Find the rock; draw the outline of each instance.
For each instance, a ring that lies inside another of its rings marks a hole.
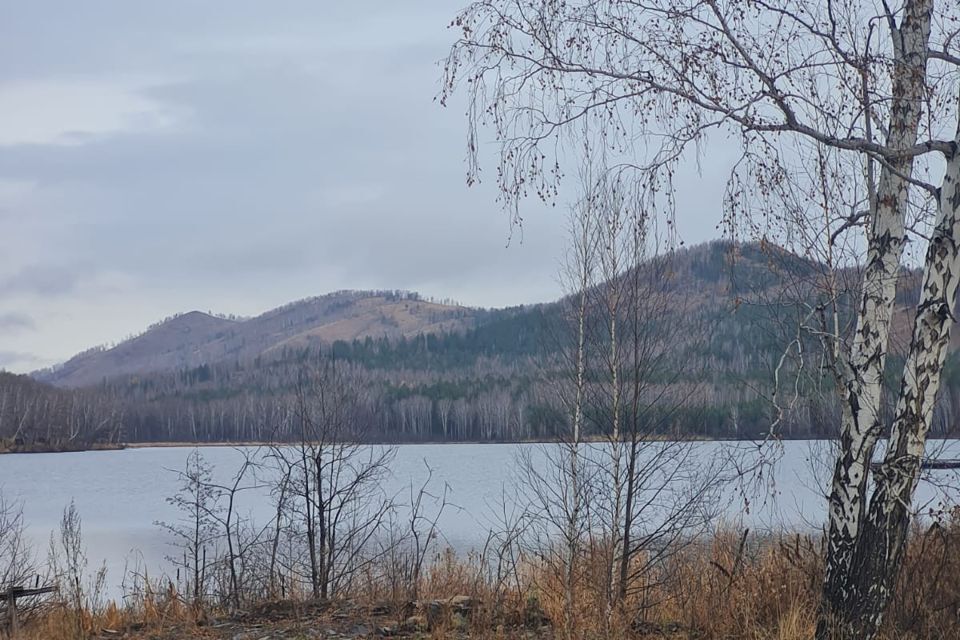
[[[545,627],[549,627],[551,621],[540,606],[537,600],[528,601],[523,613],[525,627],[526,626],[533,629]]]
[[[408,618],[408,621],[414,618],[419,618],[425,621],[425,625],[420,628],[431,630],[451,626],[457,629],[465,628],[472,613],[477,605],[477,599],[464,595],[457,595],[443,600],[420,600],[413,603],[414,615]]]
[[[439,625],[445,613],[445,603],[438,600],[432,600],[428,601],[417,601],[416,606],[417,616],[412,617],[425,617],[427,628],[433,628]]]
[[[443,609],[445,602],[438,600],[420,600],[415,603],[416,610],[427,615],[440,613]]]
[[[469,623],[467,616],[459,612],[453,612],[450,617],[450,624],[452,628],[457,631],[464,631],[468,629]]]
[[[415,631],[424,631],[428,629],[430,625],[429,619],[422,616],[415,615],[407,618],[403,625],[404,630]]]
[[[453,610],[457,612],[464,613],[472,611],[477,605],[476,599],[472,597],[464,595],[457,595],[448,599],[447,604]]]

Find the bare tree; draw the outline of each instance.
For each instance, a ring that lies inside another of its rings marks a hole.
[[[27,579],[36,574],[36,564],[33,550],[25,536],[25,526],[22,507],[20,503],[9,500],[0,492],[0,588],[4,589],[15,586],[22,586],[27,584]]]
[[[674,553],[703,530],[713,511],[705,506],[717,485],[708,465],[695,451],[695,443],[672,438],[678,413],[690,395],[671,391],[683,373],[691,373],[677,349],[677,339],[683,331],[688,344],[693,323],[683,316],[684,302],[676,300],[670,256],[658,256],[647,238],[642,210],[632,208],[615,185],[601,183],[573,207],[570,219],[571,241],[562,280],[568,289],[558,330],[559,375],[555,375],[557,396],[566,410],[565,421],[558,428],[559,442],[541,447],[542,457],[527,454],[521,466],[521,493],[527,496],[527,544],[532,556],[541,558],[562,587],[564,607],[563,632],[568,637],[577,637],[577,611],[589,597],[604,613],[596,630],[611,635],[617,624],[640,612],[626,610],[628,597],[636,603],[657,585],[656,573]]]
[[[447,59],[445,101],[463,82],[468,98],[470,177],[477,178],[478,126],[489,124],[502,146],[498,180],[508,205],[529,193],[554,198],[562,174],[560,145],[584,131],[617,157],[616,170],[633,176],[633,185],[672,215],[673,170],[684,157],[697,152],[710,135],[728,135],[739,142],[742,156],[732,174],[726,205],[731,231],[744,220],[763,235],[771,225],[770,210],[753,206],[781,186],[792,192],[805,178],[795,167],[812,165],[813,157],[832,157],[830,176],[864,185],[853,209],[825,221],[826,234],[860,236],[858,258],[863,267],[854,331],[847,340],[833,332],[819,333],[827,353],[831,354],[842,411],[838,431],[840,441],[829,505],[827,566],[818,637],[872,638],[880,625],[899,568],[910,519],[910,502],[918,477],[949,338],[960,271],[960,131],[957,127],[958,6],[950,1],[904,0],[893,8],[886,1],[848,0],[763,2],[696,0],[537,2],[530,0],[488,0],[472,4],[455,19],[462,35]],[[898,279],[909,234],[927,245],[922,290],[893,417],[885,426],[881,414],[881,390]],[[887,426],[891,437],[872,495],[867,499],[870,459]],[[943,170],[939,189],[929,182]]]
[[[564,630],[568,637],[572,637],[577,565],[584,537],[589,527],[586,516],[586,503],[591,483],[584,466],[582,449],[587,398],[587,343],[589,292],[595,283],[597,236],[596,223],[588,202],[584,201],[571,212],[569,223],[570,245],[568,249],[564,271],[560,274],[565,286],[571,293],[565,314],[566,324],[573,327],[572,349],[561,350],[561,354],[567,354],[565,370],[573,372],[560,395],[562,401],[566,400],[570,423],[569,433],[561,434],[559,440],[568,461],[568,472],[560,476],[567,481],[559,483],[563,498],[559,503],[564,507],[563,546],[566,552],[563,582],[566,617],[564,621]]]
[[[602,522],[609,543],[605,549],[605,581],[604,588],[607,623],[611,622],[617,600],[616,573],[618,558],[623,557],[624,529],[625,476],[622,471],[624,460],[624,443],[622,423],[624,415],[624,377],[625,345],[622,334],[622,323],[627,292],[622,278],[627,267],[627,257],[623,240],[624,234],[630,224],[629,213],[623,203],[624,194],[601,179],[600,185],[588,187],[586,198],[593,202],[593,209],[598,221],[597,257],[603,282],[593,290],[595,310],[600,322],[595,322],[591,348],[601,365],[599,376],[601,383],[594,385],[592,406],[597,413],[599,435],[605,439],[605,448],[609,459],[607,465],[602,465],[600,473],[605,476],[603,486],[609,490],[604,492],[598,506],[607,512]]]
[[[157,522],[159,526],[173,535],[179,553],[168,558],[172,564],[185,572],[190,577],[185,580],[186,590],[191,595],[194,606],[200,606],[207,593],[206,587],[208,572],[215,562],[217,555],[217,541],[219,534],[217,525],[220,509],[217,492],[213,485],[212,469],[202,456],[199,449],[195,449],[188,455],[184,471],[176,471],[180,481],[180,490],[173,496],[167,498],[167,502],[178,510],[183,518],[177,523]]]
[[[409,511],[406,530],[399,541],[401,547],[407,546],[408,563],[407,578],[409,600],[418,600],[422,574],[428,555],[434,547],[440,534],[439,521],[448,505],[449,486],[445,484],[442,491],[439,495],[431,493],[434,470],[424,461],[428,476],[417,489],[411,482],[409,489]]]
[[[291,526],[301,525],[306,539],[307,575],[314,598],[331,598],[371,561],[372,541],[385,524],[393,500],[382,491],[381,482],[395,453],[395,448],[360,445],[369,426],[359,411],[358,389],[333,360],[324,360],[316,370],[304,370],[299,383],[294,413],[300,434],[299,442],[292,447],[277,445],[271,446],[271,454],[284,470],[281,482],[287,483],[286,508],[296,515],[286,518]]]
[[[238,503],[239,496],[244,492],[261,488],[256,479],[250,479],[258,464],[256,459],[258,452],[245,449],[235,449],[242,457],[242,462],[228,483],[220,484],[207,480],[201,490],[208,492],[212,501],[204,515],[214,525],[216,532],[216,540],[226,555],[218,554],[227,572],[228,587],[220,592],[225,593],[231,607],[239,609],[248,582],[244,573],[248,559],[247,552],[259,545],[270,525],[257,529],[251,518],[241,518]]]
[[[628,198],[630,190],[618,181],[603,177],[587,192],[601,229],[598,253],[605,281],[594,287],[592,311],[599,318],[586,346],[602,365],[596,374],[587,403],[610,459],[597,474],[597,480],[607,488],[593,507],[603,513],[601,521],[609,543],[606,551],[606,597],[608,625],[612,623],[614,613],[623,613],[628,596],[644,596],[657,583],[652,574],[672,555],[703,530],[713,514],[706,504],[715,494],[717,479],[711,465],[696,453],[694,442],[677,437],[676,421],[689,401],[691,384],[680,385],[685,376],[697,376],[683,348],[695,350],[704,337],[688,311],[689,303],[678,294],[670,251],[660,256],[643,203]]]

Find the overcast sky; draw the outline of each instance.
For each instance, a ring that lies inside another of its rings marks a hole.
[[[465,185],[465,121],[461,104],[443,110],[436,102],[442,58],[456,33],[446,28],[461,2],[450,0],[339,2],[146,1],[7,2],[0,13],[0,368],[24,372],[61,361],[85,348],[119,340],[170,314],[196,309],[250,316],[295,299],[347,288],[398,288],[486,307],[552,300],[560,295],[555,275],[563,244],[564,209],[528,203],[521,240],[497,205],[492,180],[471,189]],[[723,171],[711,169],[708,153],[705,176],[689,169],[696,186],[681,193],[681,234],[688,244],[716,236]]]

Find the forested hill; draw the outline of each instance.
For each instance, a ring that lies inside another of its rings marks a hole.
[[[20,391],[20,404],[36,418],[45,395],[80,406],[85,396],[97,407],[113,406],[97,429],[128,441],[245,441],[295,438],[297,394],[308,374],[332,365],[349,384],[356,406],[351,419],[364,427],[364,438],[382,441],[490,441],[551,438],[566,421],[561,391],[569,373],[570,301],[497,310],[482,310],[428,301],[414,294],[394,292],[344,292],[294,303],[246,321],[195,313],[175,317],[114,348],[91,351],[36,377],[55,386],[37,385],[28,393],[38,399],[33,407]],[[646,374],[658,394],[685,399],[665,417],[652,408],[650,419],[660,420],[665,435],[717,438],[749,438],[765,434],[773,421],[772,373],[791,338],[790,305],[779,296],[785,273],[796,283],[816,271],[817,264],[769,247],[716,242],[680,251],[670,257],[668,277],[662,283],[667,309],[656,330],[683,327],[669,332],[669,363]],[[835,403],[818,388],[817,394],[804,392],[777,428],[786,438],[831,435]],[[960,369],[952,356],[939,413],[948,417],[960,402]],[[0,411],[0,436],[9,438],[16,415]],[[587,374],[598,386],[604,363],[596,359]],[[0,379],[0,407],[8,393]],[[602,416],[590,416],[598,431]],[[29,437],[29,430],[19,429],[19,438]]]
[[[34,377],[58,386],[73,387],[87,386],[123,375],[171,371],[222,362],[248,361],[260,356],[272,357],[274,353],[369,337],[394,339],[424,334],[460,331],[473,326],[480,311],[449,303],[445,304],[422,299],[416,294],[397,291],[342,291],[327,295],[298,301],[248,319],[218,316],[196,311],[174,316],[156,324],[140,335],[111,348],[95,348],[78,355],[58,367],[35,373]]]

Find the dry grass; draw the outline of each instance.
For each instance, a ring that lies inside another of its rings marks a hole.
[[[305,603],[250,603],[243,615],[188,606],[172,588],[143,588],[123,607],[109,606],[94,615],[86,611],[79,616],[64,606],[51,606],[31,619],[22,637],[26,640],[70,640],[104,636],[105,630],[116,631],[128,638],[232,638],[252,616],[258,620],[257,629],[271,629],[270,625],[299,625],[308,619],[315,629],[325,620],[331,636],[362,623],[371,634],[385,626],[398,636],[498,638],[527,637],[719,639],[732,640],[805,640],[812,637],[822,570],[822,551],[817,539],[801,536],[755,537],[729,532],[679,551],[639,582],[622,608],[608,612],[605,603],[602,544],[586,548],[576,568],[575,608],[567,611],[561,571],[544,557],[526,559],[507,579],[494,579],[489,558],[460,558],[448,552],[437,556],[419,585],[420,607],[406,599],[403,591],[380,576],[362,579],[348,600],[330,604],[336,615],[324,606],[311,611]],[[950,524],[914,530],[896,597],[882,632],[883,640],[922,640],[938,638],[960,638],[960,526],[955,518]],[[424,602],[442,603],[422,628],[403,624],[408,617],[423,612]],[[443,602],[455,595],[468,596],[474,604],[466,617],[457,614]],[[212,621],[234,620],[221,637]]]

